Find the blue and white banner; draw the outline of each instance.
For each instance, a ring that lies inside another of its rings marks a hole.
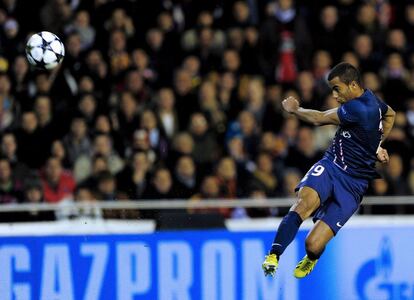
[[[293,277],[294,267],[304,254],[304,240],[307,234],[306,230],[300,231],[296,239],[283,255],[275,278],[265,278],[261,269],[262,261],[273,239],[274,232],[182,231],[147,234],[4,237],[0,239],[0,300],[136,300],[140,299],[151,300],[249,300],[340,299],[347,300],[358,299],[377,300],[388,299],[403,300],[414,299],[414,225],[407,226],[356,227],[344,228],[332,241],[314,270],[306,279],[298,280]]]

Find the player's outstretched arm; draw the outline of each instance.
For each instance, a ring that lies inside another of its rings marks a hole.
[[[387,111],[383,117],[382,121],[383,129],[383,133],[381,141],[381,144],[385,141],[389,134],[393,126],[395,118],[396,113],[395,112],[389,105]]]
[[[377,157],[380,162],[384,163],[388,163],[389,161],[389,156],[387,150],[381,147],[382,144],[388,136],[393,126],[395,117],[395,112],[389,105],[387,111],[383,117],[382,121],[383,133],[381,141],[379,146],[377,150]]]
[[[287,97],[282,103],[283,108],[288,112],[297,116],[299,119],[317,126],[331,124],[335,125],[339,125],[340,121],[337,112],[338,109],[336,108],[325,111],[321,111],[301,108],[297,99],[293,97]]]

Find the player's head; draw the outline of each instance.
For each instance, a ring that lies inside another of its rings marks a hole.
[[[331,86],[334,98],[340,103],[344,103],[349,100],[360,96],[363,91],[361,80],[361,75],[357,68],[352,65],[348,63],[343,62],[336,65],[330,72],[328,76],[329,85]]]

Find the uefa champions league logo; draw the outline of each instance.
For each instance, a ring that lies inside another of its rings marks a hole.
[[[357,273],[356,280],[356,289],[359,300],[366,300],[379,299],[378,297],[389,300],[414,299],[414,274],[410,281],[398,281],[392,280],[392,273],[394,266],[393,255],[391,241],[388,237],[384,237],[380,244],[378,256],[367,261],[362,265]],[[380,296],[372,296],[375,295],[382,295]]]

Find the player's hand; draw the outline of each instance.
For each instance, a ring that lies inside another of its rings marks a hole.
[[[289,97],[282,101],[282,106],[286,112],[292,113],[296,112],[299,108],[299,103],[297,99],[291,96],[289,96]]]
[[[387,150],[381,147],[379,147],[377,151],[377,156],[378,160],[382,163],[384,163],[384,164],[389,162],[389,156]]]

